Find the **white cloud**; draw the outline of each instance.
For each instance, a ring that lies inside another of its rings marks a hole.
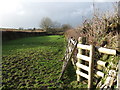
[[[99,2],[118,2],[120,0],[24,0],[26,2],[94,2],[92,1]],[[23,1],[23,0],[22,0],[22,1]]]
[[[96,2],[118,2],[120,0],[93,0]]]
[[[72,25],[76,25],[80,23],[82,21],[81,16],[90,17],[91,14],[93,9],[92,3],[80,3],[82,2],[75,3],[77,2],[70,3],[66,3],[62,2],[61,4],[60,0],[58,1],[60,2],[52,3],[44,2],[44,3],[37,0],[3,0],[1,5],[1,2],[0,5],[0,9],[1,7],[0,15],[2,18],[0,17],[0,28],[1,26],[4,27],[26,27],[24,28],[33,27],[38,27],[39,22],[40,24],[41,18],[45,17],[50,17],[53,21],[57,21],[63,24],[64,23],[71,23]],[[97,5],[102,7],[106,7],[106,4],[104,4],[100,3],[103,5]],[[2,10],[2,14],[1,12]],[[2,24],[1,22],[2,20]],[[45,0],[46,1],[48,0]]]
[[[76,9],[73,13],[72,11],[72,15],[75,16],[82,15],[83,10],[81,9]]]
[[[20,4],[19,0],[1,0],[0,3],[0,12],[3,13],[10,13],[16,11],[17,8]]]
[[[17,14],[21,15],[24,14],[22,3],[20,0],[0,0],[0,17],[1,21],[3,17],[4,18],[6,16],[8,16],[12,14]]]
[[[22,12],[22,10],[18,12],[17,11],[17,15],[21,15],[21,16],[25,14],[25,13],[24,9]]]
[[[89,5],[91,6],[88,6],[88,8],[81,8],[77,9],[73,12],[72,13],[73,16],[86,16],[91,13],[93,12],[93,5]]]

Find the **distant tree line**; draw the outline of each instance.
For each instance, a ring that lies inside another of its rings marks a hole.
[[[48,33],[54,33],[52,34],[59,33],[63,33],[69,29],[70,29],[73,27],[69,24],[60,24],[59,22],[51,20],[49,17],[44,17],[41,19],[40,26],[41,30],[47,32]],[[29,30],[33,31],[40,30],[40,29],[35,28],[31,28],[25,29],[23,27],[19,27],[18,30],[23,30],[21,31],[25,30]]]
[[[59,23],[55,21],[52,21],[49,17],[46,17],[42,18],[42,19],[40,23],[40,27],[47,32],[55,33],[62,32],[63,32],[67,30],[72,28],[73,27],[69,24],[62,24],[62,25]]]

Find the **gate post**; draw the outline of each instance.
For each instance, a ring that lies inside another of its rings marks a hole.
[[[85,44],[86,42],[86,38],[84,37],[79,37],[78,40],[78,44]],[[80,82],[81,81],[80,77],[81,76],[77,74],[77,81]],[[81,54],[83,54],[83,50],[82,49],[78,49],[78,53]],[[78,58],[78,61],[76,62],[82,63],[82,60]],[[81,71],[80,68],[77,67],[77,70]]]
[[[118,69],[117,82],[117,87],[119,90],[120,86],[120,59],[118,65]],[[118,31],[117,39],[118,37],[117,44],[117,51],[119,51],[120,53],[120,31]],[[120,24],[120,0],[118,3],[118,16],[119,18],[118,17],[119,21],[118,21]]]
[[[90,45],[90,53],[89,57],[90,57],[89,65],[89,69],[88,73],[89,77],[88,82],[88,88],[93,88],[93,75],[94,63],[94,55],[95,47],[92,45]]]

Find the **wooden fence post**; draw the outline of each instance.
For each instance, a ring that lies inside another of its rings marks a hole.
[[[86,38],[84,37],[79,37],[78,39],[78,43],[81,44],[85,44],[86,42]],[[80,77],[81,76],[77,74],[77,81],[80,82],[81,81]],[[81,54],[83,53],[82,49],[78,49],[78,53]],[[79,57],[78,59],[78,63],[82,63],[81,59]],[[77,67],[77,70],[81,71],[80,68]]]
[[[117,88],[120,89],[120,59],[118,65],[118,69],[117,82]],[[117,51],[119,51],[120,53],[120,32],[118,31],[117,39],[118,37],[117,44]],[[118,3],[118,12],[119,20],[120,18],[120,0]],[[118,21],[120,24],[120,20]]]
[[[118,31],[118,35],[117,36],[118,38],[117,43],[118,41],[117,48],[117,49],[120,53],[120,31]],[[118,20],[119,18],[118,23],[120,23],[120,0],[118,3],[118,18],[119,16]],[[119,30],[119,29],[118,28],[118,30]]]
[[[120,59],[118,65],[118,69],[117,82],[117,88],[120,89]]]
[[[89,64],[89,69],[88,73],[89,75],[88,84],[88,88],[92,88],[93,86],[93,75],[94,63],[94,55],[95,47],[92,45],[90,45],[90,57],[89,55],[90,59]]]

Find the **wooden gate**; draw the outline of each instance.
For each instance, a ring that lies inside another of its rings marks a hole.
[[[94,63],[98,63],[96,64],[102,66],[102,67],[106,67],[107,64],[108,63],[100,60],[96,60],[94,56],[95,52],[102,53],[110,55],[117,55],[117,51],[112,49],[108,49],[103,47],[99,47],[92,45],[86,45],[86,38],[82,37],[79,37],[78,41],[77,41],[72,38],[69,39],[65,55],[63,61],[62,71],[60,76],[59,79],[60,80],[62,78],[65,71],[67,67],[70,60],[74,63],[72,64],[75,65],[77,70],[76,71],[77,77],[77,81],[79,82],[81,81],[81,77],[83,77],[87,79],[88,81],[88,88],[93,88],[93,81],[94,75],[96,75],[100,77],[104,77],[105,75],[102,71],[98,70],[96,70],[95,65],[97,65]],[[74,52],[77,47],[78,52],[77,55],[77,63],[75,62],[74,61],[72,58]],[[89,51],[89,55],[85,55],[85,50],[88,51]],[[105,88],[103,87],[107,86],[105,83],[102,87]],[[109,86],[113,85],[111,84],[111,83],[107,85]],[[114,79],[116,78],[114,76],[114,78],[112,77],[110,78]],[[105,81],[107,84],[108,80],[107,82],[108,79]],[[115,71],[113,70],[109,70],[113,72]],[[110,81],[109,79],[109,81],[113,83],[113,81]],[[86,63],[87,61],[87,65]],[[107,77],[109,78],[111,77]],[[119,88],[119,85],[118,86]]]
[[[104,48],[105,47],[96,47],[92,45],[85,45],[85,40],[86,42],[85,38],[81,37],[79,37],[77,46],[78,50],[78,54],[77,55],[78,60],[76,64],[77,68],[76,72],[77,76],[77,81],[81,82],[79,81],[81,81],[80,78],[81,76],[87,79],[88,79],[88,88],[93,88],[93,79],[94,75],[93,75],[94,73],[101,77],[104,77],[104,73],[100,71],[98,71],[94,72],[95,68],[94,67],[94,62],[95,60],[94,55],[95,51],[99,51],[97,52],[102,53],[113,55],[116,55],[117,54],[116,50]],[[102,65],[100,66],[105,66],[106,63],[102,61],[98,60],[97,59],[97,64]],[[89,56],[87,56],[83,55],[83,53],[84,55],[83,50],[88,50],[89,52]],[[87,66],[82,63],[87,62],[90,64]],[[88,74],[87,74],[81,71],[84,70],[88,72]]]
[[[77,46],[77,41],[75,39],[71,38],[68,40],[68,44],[66,50],[65,55],[63,59],[63,64],[61,74],[59,78],[59,80],[62,78],[67,67],[69,62],[70,62],[71,59],[73,64],[75,63],[72,58],[74,52]]]
[[[93,61],[94,57],[93,59],[94,53],[94,51],[95,49],[93,45],[87,46],[88,45],[83,45],[84,41],[83,43],[84,38],[80,37],[78,40],[78,45],[77,46],[78,50],[77,59],[78,57],[78,62],[76,63],[77,69],[76,71],[77,75],[77,81],[80,81],[80,76],[84,77],[84,78],[88,79],[88,88],[91,88],[92,87],[93,79],[92,80],[93,74],[94,60]],[[83,54],[82,48],[83,49],[91,51],[90,52],[89,57],[81,54]],[[81,60],[83,60],[87,62],[89,62],[89,66],[86,66],[82,64]],[[80,69],[82,69],[88,72],[88,75],[82,72]]]

